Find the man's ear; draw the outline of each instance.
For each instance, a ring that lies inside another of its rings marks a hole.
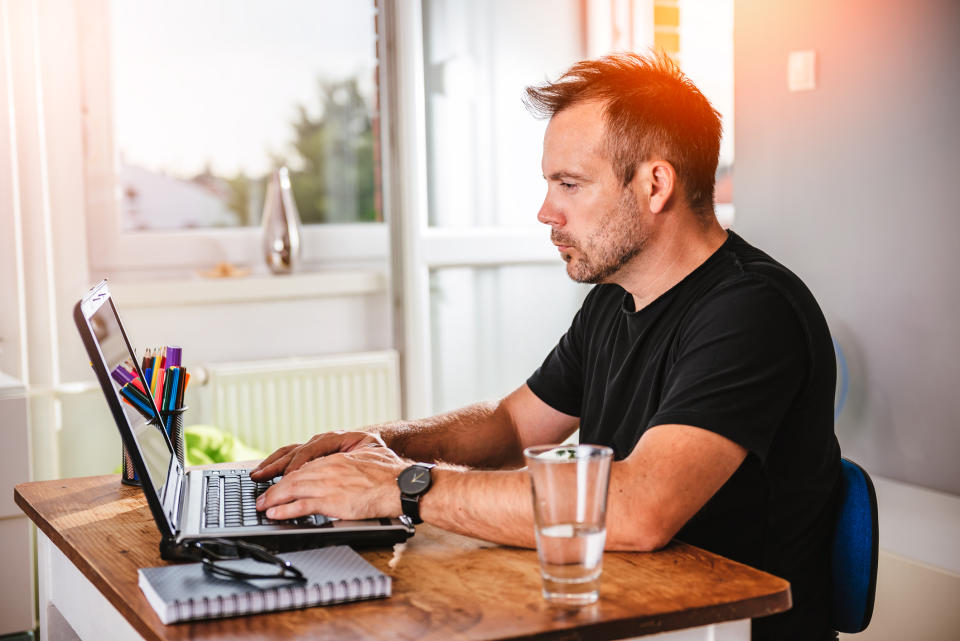
[[[646,170],[649,204],[651,213],[658,214],[667,208],[677,187],[677,174],[671,163],[662,160],[648,162]]]

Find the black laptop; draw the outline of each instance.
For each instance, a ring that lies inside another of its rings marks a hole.
[[[272,521],[254,508],[255,498],[272,483],[253,483],[247,469],[209,470],[186,470],[179,462],[166,432],[159,423],[146,420],[120,397],[119,386],[109,373],[120,364],[129,361],[146,389],[146,382],[110,294],[106,281],[101,281],[75,306],[74,318],[95,372],[161,534],[160,555],[166,559],[177,559],[187,541],[212,537],[242,539],[277,551],[301,549],[333,544],[362,545],[387,545],[405,540],[415,532],[413,526],[406,517],[359,520],[341,520],[317,514],[289,521]],[[225,510],[225,506],[238,506],[242,509]],[[159,416],[154,403],[153,414]]]

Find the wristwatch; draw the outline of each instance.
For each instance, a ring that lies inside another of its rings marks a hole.
[[[396,479],[401,492],[401,503],[403,514],[409,518],[415,525],[423,522],[420,516],[419,504],[420,498],[431,487],[431,471],[435,464],[425,463],[417,463],[404,469]]]

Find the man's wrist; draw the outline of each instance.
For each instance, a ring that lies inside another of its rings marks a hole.
[[[446,500],[457,481],[467,469],[459,466],[444,463],[439,465],[432,470],[431,490],[421,497],[419,505],[420,516],[423,521],[442,526],[444,516],[450,517],[447,513]]]
[[[386,447],[390,449],[402,457],[406,456],[398,449],[399,443],[395,431],[391,429],[392,424],[380,424],[363,429],[373,437],[377,439]]]

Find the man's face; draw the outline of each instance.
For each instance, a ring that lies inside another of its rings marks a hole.
[[[566,262],[568,275],[575,281],[587,283],[615,282],[620,269],[641,252],[650,234],[643,221],[643,211],[632,190],[622,186],[603,150],[604,130],[602,105],[592,102],[573,106],[555,115],[549,123],[544,139],[543,174],[548,184],[547,194],[537,219],[551,227],[551,239]]]

